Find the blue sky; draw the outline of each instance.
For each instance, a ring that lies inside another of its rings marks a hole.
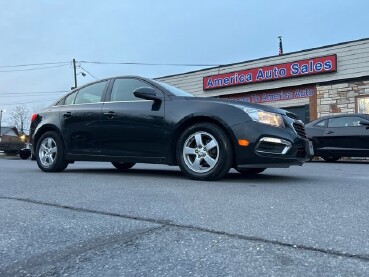
[[[298,1],[287,0],[273,1],[219,0],[215,1],[203,0],[170,1],[166,0],[108,0],[104,1],[82,0],[50,0],[15,0],[9,1],[1,0],[0,5],[0,109],[8,110],[3,115],[3,125],[15,105],[25,103],[31,111],[48,104],[61,96],[73,86],[73,71],[70,63],[74,57],[77,61],[157,63],[166,64],[226,64],[264,57],[278,54],[278,36],[283,35],[284,52],[290,52],[369,37],[369,1],[361,0],[343,1],[339,0],[325,1],[320,0]],[[97,78],[133,74],[148,77],[155,77],[185,72],[203,67],[167,66],[110,65],[82,64],[83,68]],[[47,63],[50,62],[66,62],[58,67],[26,71],[12,71],[55,66],[49,65],[22,67],[5,67],[17,65]],[[78,86],[96,80],[89,75],[85,77],[78,74]]]

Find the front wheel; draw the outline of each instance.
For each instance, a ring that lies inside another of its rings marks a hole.
[[[49,172],[61,172],[67,167],[68,163],[64,158],[64,148],[63,143],[60,137],[56,132],[52,131],[48,131],[42,135],[38,141],[36,148],[36,153],[35,153],[38,166],[42,171]]]
[[[192,179],[204,181],[206,180],[210,181],[220,179],[228,173],[233,161],[233,149],[230,141],[225,132],[221,128],[214,124],[208,123],[199,123],[191,126],[185,130],[179,138],[176,150],[177,160],[182,172]]]
[[[266,170],[266,168],[246,168],[242,169],[237,169],[238,172],[245,175],[255,175],[260,173]]]
[[[122,171],[127,170],[131,168],[135,165],[135,163],[123,162],[112,162],[112,165],[117,168],[117,169]]]

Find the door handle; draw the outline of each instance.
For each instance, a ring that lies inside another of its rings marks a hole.
[[[327,131],[324,133],[329,134],[335,133],[332,131]]]
[[[103,114],[109,118],[113,118],[115,114],[115,112],[111,111],[107,112],[106,112]]]
[[[66,118],[70,118],[72,116],[71,112],[67,112],[63,114],[63,117]]]

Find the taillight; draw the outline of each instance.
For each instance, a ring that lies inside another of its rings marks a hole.
[[[39,114],[36,113],[32,114],[31,118],[31,122],[33,122],[36,118],[38,115]]]

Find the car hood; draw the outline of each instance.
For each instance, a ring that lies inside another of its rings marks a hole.
[[[189,101],[202,101],[210,103],[210,102],[234,106],[240,108],[244,107],[257,109],[262,110],[269,112],[276,113],[283,115],[287,115],[287,111],[282,109],[275,108],[265,105],[257,104],[246,102],[234,100],[217,98],[194,97],[193,97],[182,97]]]

